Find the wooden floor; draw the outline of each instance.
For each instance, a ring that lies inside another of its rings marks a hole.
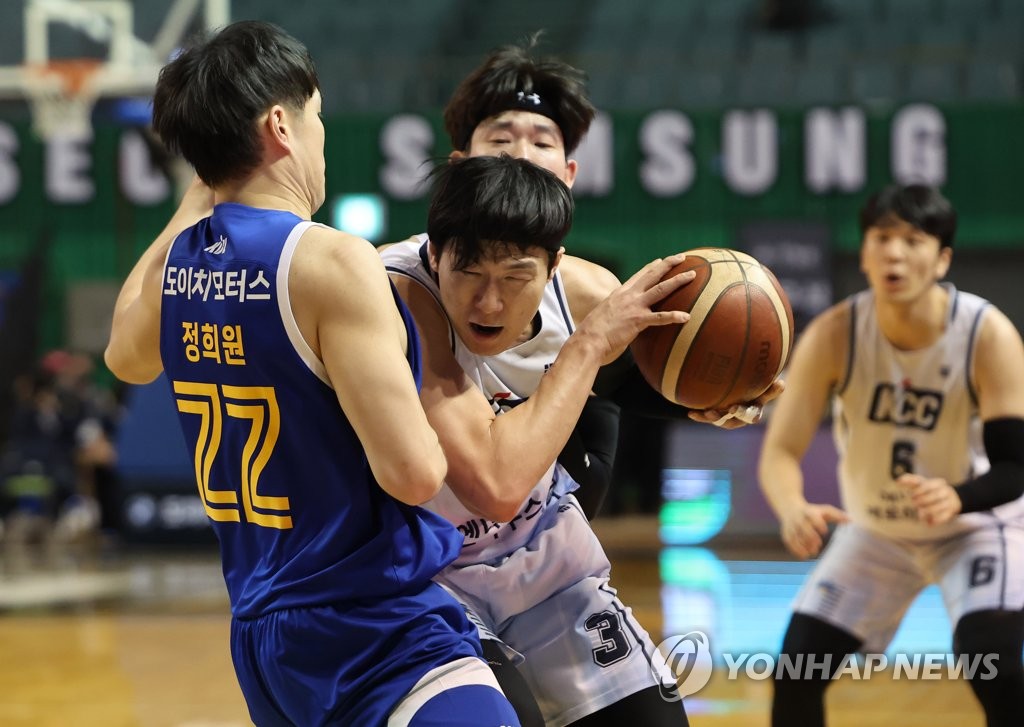
[[[229,656],[227,603],[215,554],[208,551],[166,554],[103,551],[47,553],[0,551],[0,725],[7,727],[231,727],[250,724],[232,669]],[[968,686],[958,681],[897,681],[877,676],[869,681],[840,680],[830,691],[828,707],[831,727],[931,727],[984,725]],[[709,685],[685,702],[694,727],[768,727],[770,681],[728,680],[724,671],[716,671]],[[659,641],[664,620],[657,555],[633,552],[614,557],[613,576],[622,597]]]

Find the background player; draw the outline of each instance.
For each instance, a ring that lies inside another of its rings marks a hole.
[[[112,371],[127,382],[146,383],[166,369],[188,444],[194,447],[198,485],[220,544],[232,612],[232,657],[253,721],[259,724],[383,724],[510,725],[519,723],[479,654],[479,644],[459,605],[430,579],[457,555],[462,538],[447,522],[414,506],[436,494],[446,471],[446,460],[418,402],[419,348],[407,311],[393,294],[378,255],[367,242],[308,221],[324,199],[324,139],[317,74],[304,46],[272,25],[242,21],[187,49],[161,72],[154,99],[154,127],[168,147],[182,153],[213,192],[214,214],[174,236],[210,200],[196,184],[171,224],[135,266],[119,296],[106,360]]]
[[[951,262],[956,216],[951,204],[933,187],[892,185],[870,199],[861,211],[861,266],[870,288],[830,308],[814,320],[798,343],[790,368],[789,385],[770,420],[760,462],[761,485],[780,522],[783,542],[799,558],[818,554],[830,523],[841,523],[798,598],[782,649],[785,655],[830,655],[833,673],[847,653],[884,651],[912,600],[929,583],[939,584],[953,625],[954,653],[971,661],[987,654],[998,655],[998,676],[970,681],[992,727],[1018,724],[1024,703],[1024,674],[1020,662],[1024,637],[1024,347],[1014,324],[985,300],[941,282]],[[834,391],[834,434],[840,454],[839,481],[845,510],[805,501],[800,463],[818,426],[818,416]],[[776,680],[773,725],[823,725],[823,696],[829,681],[785,678]]]

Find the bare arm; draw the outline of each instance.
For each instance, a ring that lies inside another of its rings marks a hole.
[[[406,356],[407,336],[381,260],[369,242],[328,228],[313,227],[304,234],[294,257],[289,278],[289,290],[296,319],[305,340],[323,362],[342,408],[365,449],[373,475],[384,491],[406,504],[421,504],[436,494],[444,480],[446,463],[436,435],[427,421]]]
[[[650,264],[590,312],[564,346],[535,393],[523,404],[497,418],[483,394],[467,377],[450,351],[446,318],[432,297],[419,284],[397,275],[394,281],[416,317],[423,343],[425,369],[421,396],[428,418],[438,435],[449,461],[447,482],[465,506],[486,518],[504,522],[514,517],[525,497],[555,460],[565,444],[590,393],[595,374],[602,363],[622,352],[639,331],[650,325],[684,322],[686,314],[651,312],[650,306],[693,276],[680,276],[664,283],[658,282],[679,259],[667,258]]]
[[[163,264],[171,243],[180,232],[211,213],[213,200],[212,192],[196,177],[183,197],[176,212],[167,225],[136,263],[123,284],[115,304],[110,340],[104,354],[105,363],[114,375],[128,383],[148,383],[157,377],[163,369],[159,348],[160,297]]]
[[[847,302],[831,308],[813,321],[798,341],[789,369],[789,382],[785,392],[779,398],[769,421],[759,460],[759,478],[762,491],[779,520],[784,544],[798,557],[812,557],[820,550],[828,523],[846,519],[841,511],[830,505],[809,504],[804,495],[804,480],[800,464],[817,430],[832,390],[845,372],[850,316]]]
[[[982,421],[1009,417],[1024,418],[1024,346],[1019,333],[1012,322],[999,310],[992,308],[986,312],[979,334],[975,356],[975,386],[978,396],[979,414]]]

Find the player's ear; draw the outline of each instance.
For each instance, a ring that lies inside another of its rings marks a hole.
[[[567,159],[565,175],[563,180],[570,189],[572,188],[578,171],[578,162],[574,159]]]
[[[282,105],[274,105],[268,112],[262,126],[269,137],[274,143],[285,148],[290,148],[290,132],[288,114]]]
[[[428,240],[427,246],[428,260],[431,269],[434,274],[438,274],[439,264],[439,258],[437,250],[432,240]]]
[[[549,270],[548,278],[549,282],[553,277],[562,259],[565,252],[564,246],[560,247]]]
[[[468,157],[468,154],[464,151],[457,150],[453,150],[449,155],[449,160],[452,161],[463,159]]]
[[[938,281],[946,277],[951,264],[953,251],[951,246],[943,246],[940,250],[936,272]]]

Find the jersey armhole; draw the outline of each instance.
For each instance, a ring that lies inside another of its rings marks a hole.
[[[836,389],[836,395],[840,396],[845,392],[849,385],[852,376],[856,343],[856,332],[857,324],[856,307],[857,297],[850,297],[848,309],[849,313],[848,348],[846,357],[845,368],[840,382]]]
[[[416,275],[406,270],[394,266],[386,265],[386,271],[390,274],[397,275],[408,279],[418,285],[433,298],[447,324],[450,349],[454,355],[456,349],[456,345],[454,328],[449,319],[439,296],[430,286],[426,284]]]
[[[971,402],[974,407],[978,407],[978,399],[975,384],[974,369],[975,351],[977,339],[980,331],[980,325],[985,313],[989,308],[991,304],[986,303],[979,308],[972,322],[966,350],[965,374],[965,383]]]
[[[278,297],[279,313],[287,335],[295,351],[309,370],[327,386],[333,388],[324,365],[301,334],[291,306],[288,281],[291,262],[300,239],[306,231],[317,223],[304,221],[297,224],[289,234],[283,246],[277,270],[276,285]]]
[[[556,269],[552,280],[554,287],[555,295],[559,305],[560,310],[570,336],[574,333],[575,329],[574,321],[570,313],[567,298],[561,276],[560,271]]]

